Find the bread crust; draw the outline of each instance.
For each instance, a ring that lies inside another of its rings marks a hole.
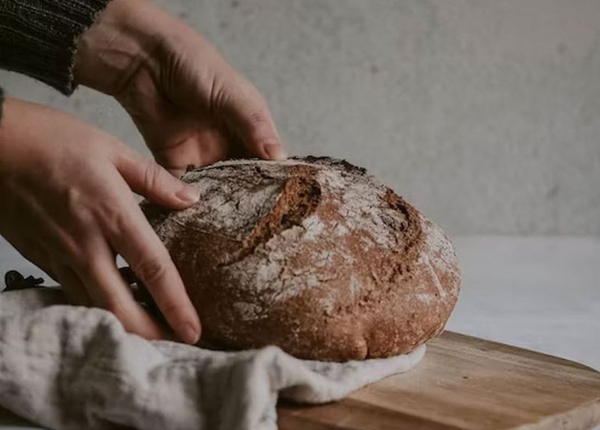
[[[146,202],[141,205],[151,224],[168,249],[202,321],[204,343],[223,349],[246,349],[274,345],[299,358],[327,361],[341,361],[388,357],[409,352],[441,332],[458,298],[461,280],[454,248],[446,235],[434,224],[396,194],[362,169],[344,161],[330,158],[305,157],[281,161],[239,160],[222,162],[185,173],[183,180],[200,186],[200,202],[181,212],[168,211]]]

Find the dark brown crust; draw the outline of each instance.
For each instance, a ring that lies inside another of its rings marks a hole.
[[[168,248],[203,322],[203,342],[223,349],[247,349],[273,344],[300,358],[334,361],[386,357],[408,352],[441,332],[456,302],[460,284],[460,277],[453,248],[441,231],[399,196],[367,175],[365,170],[343,161],[328,158],[306,157],[295,163],[270,164],[260,161],[239,166],[225,163],[193,171],[202,183],[202,177],[214,180],[220,172],[230,189],[246,190],[250,193],[280,184],[275,200],[262,206],[260,216],[236,212],[231,217],[249,216],[250,222],[237,229],[221,228],[219,223],[206,221],[207,215],[186,218],[178,213],[170,213],[148,204],[143,204],[144,211]],[[319,172],[336,171],[350,184],[362,183],[378,204],[373,210],[394,242],[391,247],[368,241],[369,233],[356,227],[344,235],[335,234],[334,227],[348,221],[348,217],[360,218],[360,214],[343,214],[340,191],[326,184]],[[309,217],[318,219],[327,227],[318,240],[308,240],[305,231]],[[257,285],[259,278],[254,272],[276,262],[281,265],[281,273]],[[298,280],[305,282],[307,270],[317,275],[319,281],[313,286],[290,294]],[[235,307],[242,303],[257,310],[256,318],[249,319]],[[329,255],[332,263],[321,268],[320,255]],[[217,187],[210,192],[222,192]]]
[[[292,169],[291,178],[286,181],[280,198],[268,214],[261,219],[248,237],[244,238],[240,250],[232,254],[230,258],[220,266],[228,265],[240,261],[254,252],[259,245],[265,243],[274,236],[291,227],[299,224],[314,211],[320,200],[321,192],[318,183],[312,178],[301,173],[307,169]]]

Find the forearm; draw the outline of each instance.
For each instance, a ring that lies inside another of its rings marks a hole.
[[[4,93],[2,87],[0,87],[0,127],[1,125],[3,113],[4,99]]]
[[[25,74],[44,82],[65,94],[72,93],[76,85],[74,81],[73,70],[76,57],[77,43],[81,34],[90,27],[98,15],[111,0],[72,0],[68,1],[46,0],[5,0],[0,3],[0,67]]]

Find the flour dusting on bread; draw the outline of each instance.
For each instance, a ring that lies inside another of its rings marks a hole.
[[[309,157],[282,161],[240,160],[222,162],[186,173],[183,179],[200,187],[201,199],[192,208],[177,212],[170,212],[146,203],[143,207],[151,223],[171,254],[181,273],[189,293],[203,320],[204,335],[211,344],[231,348],[252,348],[274,343],[298,357],[325,360],[343,360],[390,356],[410,351],[441,331],[457,299],[460,281],[455,252],[450,242],[441,230],[393,192],[360,168],[341,160]]]

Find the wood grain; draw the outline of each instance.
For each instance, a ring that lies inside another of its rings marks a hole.
[[[357,391],[344,400],[327,405],[311,407],[280,403],[278,409],[280,430],[438,430],[497,429],[542,430],[551,429],[574,430],[591,429],[600,424],[600,373],[577,363],[534,352],[458,334],[447,332],[430,343],[425,357],[416,369],[406,374],[393,376]]]

